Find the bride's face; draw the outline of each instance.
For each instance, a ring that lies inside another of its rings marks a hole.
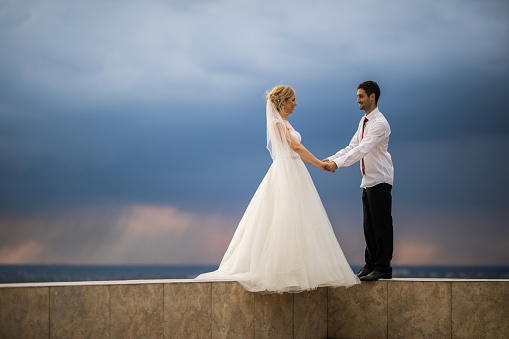
[[[292,113],[294,109],[297,104],[296,102],[295,95],[290,98],[284,101],[283,106],[283,112],[288,115]]]

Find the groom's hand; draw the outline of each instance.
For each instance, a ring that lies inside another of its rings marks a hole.
[[[338,168],[336,163],[332,161],[328,161],[327,166],[327,170],[332,171],[334,173],[337,168]]]

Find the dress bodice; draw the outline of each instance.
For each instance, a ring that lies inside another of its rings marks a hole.
[[[294,139],[299,140],[297,141],[301,142],[301,137],[300,133],[296,131],[290,123],[286,120],[284,122],[288,130]]]

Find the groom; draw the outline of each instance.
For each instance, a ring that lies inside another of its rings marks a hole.
[[[393,183],[394,170],[391,157],[387,150],[388,146],[390,131],[389,123],[378,109],[377,104],[380,94],[380,89],[377,83],[372,81],[367,81],[360,84],[357,89],[357,101],[359,108],[365,112],[365,116],[361,120],[358,128],[349,145],[324,161],[328,162],[327,169],[334,172],[338,167],[349,166],[360,160],[360,166],[363,177],[361,184],[363,191],[362,197],[364,220],[364,232],[366,245],[365,254],[365,265],[357,275],[362,281],[372,281],[380,279],[392,279],[392,273],[391,262],[393,250],[393,224],[391,212],[392,204],[391,190]]]

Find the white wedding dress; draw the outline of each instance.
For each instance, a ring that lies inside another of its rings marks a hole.
[[[267,130],[268,148],[273,159],[272,164],[249,204],[239,224],[219,267],[216,271],[199,275],[196,280],[236,280],[249,291],[270,293],[299,292],[326,286],[351,286],[360,282],[348,263],[336,238],[323,205],[305,165],[297,153],[292,150],[287,141],[280,138],[290,133],[295,139],[300,141],[300,134],[293,129],[288,121],[283,121],[271,103],[267,102]]]

